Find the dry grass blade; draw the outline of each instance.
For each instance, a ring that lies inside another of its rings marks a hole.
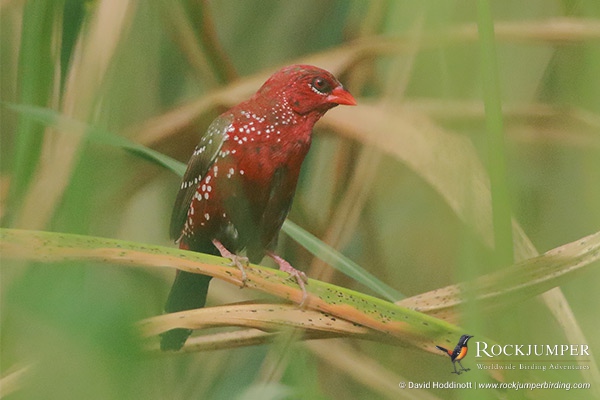
[[[506,118],[507,131],[513,141],[545,143],[556,143],[562,146],[576,146],[582,148],[600,148],[600,137],[596,134],[600,126],[600,116],[588,111],[576,108],[539,103],[525,105],[503,104],[503,113]],[[433,99],[415,99],[403,103],[403,107],[407,112],[423,114],[443,123],[482,122],[484,115],[484,108],[483,103],[470,101],[449,101]]]
[[[167,136],[174,131],[173,125],[188,124],[208,109],[220,106],[230,107],[249,97],[277,67],[274,67],[251,76],[245,77],[215,91],[215,93],[204,97],[207,101],[201,100],[184,105],[180,109],[148,121],[143,125],[130,129],[143,134],[140,138],[145,145],[151,143],[159,136]],[[540,40],[561,43],[579,42],[600,39],[600,25],[599,21],[571,18],[562,18],[543,21],[501,22],[495,24],[496,38],[502,41]],[[290,61],[290,63],[313,63],[331,71],[336,74],[342,73],[351,66],[362,60],[386,54],[397,54],[414,51],[413,38],[370,37],[302,59]],[[439,33],[433,38],[424,37],[421,49],[441,46],[447,41],[464,44],[465,40],[477,41],[477,25],[471,24],[452,28]]]
[[[93,109],[100,86],[121,38],[121,33],[128,24],[132,11],[131,2],[118,0],[103,0],[98,5],[97,10],[89,26],[83,31],[87,33],[79,38],[73,58],[73,62],[67,78],[61,108],[65,115],[84,121],[88,119]],[[79,149],[83,132],[73,135],[63,132],[53,131],[53,134],[47,135],[44,139],[41,161],[32,185],[26,197],[16,226],[37,229],[44,228],[51,217],[69,182]],[[43,198],[43,202],[38,201]]]
[[[331,219],[323,238],[323,242],[337,249],[345,247],[350,240],[359,222],[360,216],[369,198],[372,184],[379,171],[381,156],[380,151],[374,147],[367,147],[361,149],[345,192]],[[387,90],[384,98],[399,98],[403,96],[411,74],[419,47],[419,40],[423,31],[423,18],[419,18],[415,23],[415,27],[411,30],[414,37],[409,42],[409,54],[401,59],[395,60],[396,66],[392,70],[403,70],[402,74],[393,73],[386,85]],[[309,275],[316,276],[326,281],[331,281],[335,270],[327,267],[324,261],[316,258],[311,265]],[[362,87],[370,81],[364,81],[365,75],[358,75],[356,81],[363,78]],[[380,7],[374,6],[372,10],[375,14],[380,16]]]
[[[239,335],[232,333],[213,335],[200,338],[186,346],[185,351],[193,351],[233,347],[270,342],[275,337],[266,331],[280,330],[285,327],[294,327],[304,330],[305,339],[327,336],[315,334],[321,332],[344,336],[353,335],[361,338],[387,341],[384,337],[375,335],[373,331],[315,311],[299,309],[293,305],[273,304],[248,304],[246,305],[232,305],[184,312],[152,318],[142,322],[142,328],[148,337],[176,327],[196,329],[218,326],[241,326],[259,328],[263,333],[242,331]],[[480,278],[472,284],[453,285],[401,301],[400,305],[453,322],[458,318],[457,308],[461,303],[465,285],[478,288],[475,299],[481,301],[484,307],[494,307],[503,306],[532,297],[552,286],[569,275],[600,259],[600,232],[587,237],[552,250],[537,258],[526,261],[507,269]]]
[[[202,47],[194,29],[186,15],[186,11],[180,2],[170,2],[158,1],[161,11],[161,16],[166,19],[166,23],[169,33],[191,66],[195,69],[198,76],[202,77],[207,86],[212,88],[218,86],[219,80],[215,74],[211,67],[209,58]]]
[[[533,122],[550,123],[556,123],[567,120],[584,125],[592,129],[600,129],[600,116],[592,112],[578,108],[542,103],[533,103],[529,104],[503,104],[503,113],[507,118],[507,122],[514,120],[529,120]],[[484,116],[484,104],[479,101],[441,100],[433,98],[409,99],[401,104],[406,111],[413,110],[418,113],[426,114],[435,119],[452,122],[464,120],[482,120]]]
[[[341,370],[352,377],[355,381],[359,382],[368,387],[375,393],[379,394],[385,398],[394,399],[398,399],[398,383],[409,380],[403,377],[398,375],[386,368],[374,359],[359,353],[347,343],[337,340],[329,340],[325,341],[312,341],[305,344],[312,352],[333,367]],[[434,400],[439,398],[425,390],[408,390],[403,392],[402,399],[421,400]]]
[[[277,332],[266,332],[256,329],[245,329],[243,330],[237,330],[233,332],[223,332],[198,336],[193,336],[188,339],[183,347],[180,351],[188,353],[193,353],[202,351],[227,349],[271,343],[281,334]],[[176,353],[167,353],[160,351],[158,344],[155,344],[147,348],[151,351],[164,355],[174,354]]]
[[[556,45],[579,43],[583,41],[596,40],[600,39],[600,23],[598,20],[578,18],[552,18],[544,20],[511,22],[505,21],[495,23],[495,32],[497,40],[515,42],[515,41],[534,42],[541,42],[550,43]],[[451,30],[450,33],[462,38],[475,40],[478,34],[476,24],[471,24]]]
[[[307,332],[321,332],[338,335],[374,336],[374,332],[364,327],[334,317],[325,313],[312,310],[303,310],[292,304],[279,304],[239,303],[168,314],[150,318],[140,322],[140,327],[144,336],[154,336],[176,327],[196,330],[214,327],[233,326],[258,329],[268,332],[279,331],[286,328],[297,328]]]
[[[451,208],[468,224],[472,226],[487,245],[492,246],[493,240],[491,236],[491,200],[489,190],[489,182],[473,145],[467,138],[449,133],[435,125],[429,118],[415,113],[409,114],[400,108],[391,110],[386,104],[362,104],[351,111],[339,109],[323,118],[323,123],[333,130],[368,145],[376,147],[402,161],[419,174],[442,195]]]
[[[18,369],[14,369],[10,372],[5,373],[0,380],[0,398],[3,398],[17,391],[22,387],[24,382],[28,377],[31,372],[31,365],[27,365]]]
[[[136,137],[136,141],[143,145],[159,149],[163,143],[193,124],[201,116],[212,111],[231,107],[250,97],[272,73],[276,71],[278,67],[274,67],[251,76],[242,78],[224,87],[217,89],[209,94],[159,116],[150,119],[142,124],[128,129],[127,137]],[[356,57],[362,57],[360,50],[353,47],[344,47],[315,55],[297,62],[317,65],[337,75],[356,60]]]
[[[487,24],[495,34],[502,105],[507,140],[510,198],[499,202],[512,207],[518,221],[505,212],[506,232],[512,231],[516,257],[488,276],[494,238],[490,197],[489,158],[485,144],[484,106],[477,101],[486,77],[474,4],[443,2],[273,2],[266,12],[254,2],[180,1],[95,0],[89,1],[0,0],[3,59],[2,164],[8,168],[0,178],[0,215],[7,226],[120,237],[138,243],[84,236],[0,229],[3,373],[0,379],[0,398],[243,398],[423,398],[472,396],[471,390],[401,389],[400,382],[458,381],[490,382],[486,374],[508,383],[568,379],[592,385],[577,397],[600,398],[599,357],[552,357],[535,362],[577,364],[588,369],[577,371],[525,369],[515,358],[517,370],[494,376],[476,355],[477,342],[588,344],[592,350],[597,323],[592,305],[598,298],[594,284],[600,269],[600,232],[585,238],[585,243],[566,243],[599,230],[600,124],[599,93],[595,78],[600,67],[600,18],[591,0],[575,2],[493,4],[495,20]],[[223,259],[177,250],[165,237],[172,201],[184,163],[212,119],[227,108],[249,98],[276,68],[291,63],[310,63],[331,70],[359,100],[351,114],[339,106],[317,125],[314,145],[304,165],[292,216],[304,229],[285,221],[279,251],[298,268],[308,267],[312,255],[348,277],[336,276],[333,285],[313,279],[308,284],[310,302],[303,311],[294,304],[302,295],[295,281],[274,269],[250,265],[248,286],[241,291],[240,273]],[[161,316],[168,276],[180,269],[216,276],[207,295],[210,308]],[[460,377],[451,373],[451,362],[432,345],[454,346],[461,333],[475,334],[465,366],[473,371]],[[180,352],[161,352],[156,334],[181,326],[196,329]],[[565,391],[544,391],[544,397],[560,400]],[[403,301],[394,286],[416,296]],[[507,391],[492,390],[487,397],[510,396]],[[545,250],[558,247],[540,257],[532,242]],[[357,292],[375,293],[381,300]]]
[[[485,244],[491,247],[493,242],[490,186],[488,178],[472,144],[467,138],[445,131],[436,125],[426,116],[413,113],[409,114],[401,108],[396,108],[393,113],[382,104],[362,104],[354,110],[340,109],[327,115],[322,121],[331,129],[366,144],[375,146],[405,163],[438,191],[452,209],[467,225],[471,226]],[[559,288],[542,293],[542,298],[559,323],[571,343],[588,343],[567,302]],[[514,254],[517,261],[535,257],[539,254],[525,233],[516,221],[513,221]],[[600,371],[594,363],[592,368],[583,372],[592,381],[600,384]]]
[[[533,297],[555,286],[560,285],[567,275],[571,276],[575,272],[580,272],[586,267],[600,259],[600,232],[594,234],[551,250],[538,257],[526,260],[508,268],[480,277],[473,282],[449,286],[401,300],[397,304],[423,312],[456,324],[460,320],[459,307],[463,302],[463,296],[467,289],[474,295],[474,299],[482,302],[482,307],[486,310],[502,307]]]
[[[380,152],[372,148],[365,148],[361,152],[344,195],[339,205],[335,208],[335,212],[326,232],[321,240],[325,243],[334,248],[343,248],[350,240],[355,230],[359,220],[360,215],[367,201],[371,188],[371,184],[378,169],[380,158]],[[336,270],[332,268],[328,268],[327,262],[315,257],[310,267],[308,274],[322,280],[331,281]]]
[[[129,266],[175,268],[193,273],[200,273],[217,278],[241,287],[253,288],[296,303],[300,302],[304,296],[294,279],[290,280],[287,273],[251,264],[244,268],[248,279],[243,283],[241,279],[241,272],[238,268],[229,266],[230,261],[219,257],[160,246],[133,243],[110,239],[68,234],[6,229],[0,229],[0,250],[4,258],[43,262],[74,261],[95,261],[104,264],[117,264]],[[310,279],[306,287],[308,294],[305,306],[375,330],[396,340],[400,344],[408,344],[429,352],[440,355],[435,344],[454,342],[456,337],[462,335],[462,329],[440,320],[361,293],[322,282]]]

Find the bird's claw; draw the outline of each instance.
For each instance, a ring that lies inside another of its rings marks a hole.
[[[249,264],[249,259],[243,256],[239,256],[235,254],[230,252],[221,242],[216,239],[212,241],[215,246],[219,251],[223,258],[227,258],[232,261],[228,266],[236,266],[240,270],[242,275],[241,277],[242,287],[246,287],[247,275],[245,269]]]
[[[299,286],[302,291],[302,298],[298,306],[301,308],[305,305],[308,295],[305,285],[308,283],[308,279],[305,273],[291,266],[291,264],[279,256],[273,253],[268,254],[279,266],[279,270],[289,273],[291,277],[295,278]]]
[[[307,300],[308,294],[306,290],[305,285],[308,281],[308,279],[305,273],[294,268],[290,264],[290,269],[279,268],[281,270],[289,273],[291,277],[295,278],[297,282],[303,293],[302,298],[299,304],[299,307],[302,308]]]
[[[242,275],[241,279],[242,283],[242,287],[246,287],[247,275],[245,269],[249,264],[249,260],[247,257],[241,256],[233,255],[233,257],[229,259],[232,261],[229,265],[231,266],[235,266],[240,270]]]

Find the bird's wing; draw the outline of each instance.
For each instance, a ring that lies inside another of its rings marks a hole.
[[[265,230],[271,237],[264,245],[273,250],[277,243],[278,233],[282,226],[291,208],[296,187],[298,176],[291,176],[287,167],[283,166],[276,169],[275,173],[272,180],[268,201],[264,212],[262,224]]]
[[[177,240],[180,238],[191,202],[198,185],[202,180],[209,169],[215,161],[222,147],[229,129],[232,123],[233,117],[221,115],[212,122],[206,133],[200,140],[194,151],[182,180],[181,186],[176,198],[172,213],[170,227],[170,235],[173,240]]]
[[[458,355],[459,354],[460,354],[464,346],[460,341],[455,348],[452,354]]]
[[[242,229],[245,236],[250,237],[246,250],[248,256],[251,262],[259,263],[265,254],[265,250],[274,250],[277,244],[278,234],[284,221],[288,214],[291,207],[295,186],[295,178],[290,185],[288,170],[284,165],[275,169],[269,186],[267,196],[264,200],[264,207],[258,221],[247,220],[247,216],[242,215],[238,215],[236,220],[241,222],[245,216],[245,223],[236,224],[237,229]],[[240,200],[244,200],[237,198],[238,205],[228,207],[231,209],[244,210],[243,204],[239,204]]]

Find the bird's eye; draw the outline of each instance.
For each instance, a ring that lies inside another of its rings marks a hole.
[[[332,90],[331,86],[328,81],[320,77],[317,77],[312,80],[311,85],[312,88],[316,89],[319,93],[324,94],[330,93]]]

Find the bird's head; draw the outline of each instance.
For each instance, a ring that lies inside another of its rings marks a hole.
[[[464,334],[466,335],[462,335],[459,341],[460,344],[462,345],[466,345],[469,340],[469,339],[473,337],[472,335],[468,335]]]
[[[338,105],[356,105],[355,99],[330,72],[314,66],[306,65],[293,65],[284,68],[273,74],[258,91],[256,96],[271,99],[278,99],[280,106],[288,107],[296,113],[302,115],[313,113],[322,115],[328,110]]]

